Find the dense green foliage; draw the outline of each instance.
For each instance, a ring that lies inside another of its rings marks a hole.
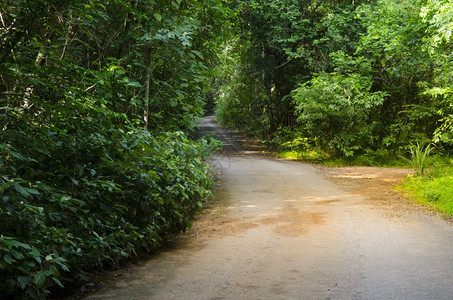
[[[370,93],[371,81],[357,74],[346,76],[333,73],[319,75],[295,90],[292,96],[296,104],[297,121],[304,124],[303,131],[308,136],[313,137],[316,144],[325,149],[332,149],[347,156],[351,156],[362,147],[369,147],[373,142],[369,137],[373,135],[375,125],[370,119],[370,113],[376,108],[383,105],[383,94],[379,92]]]
[[[452,55],[453,5],[448,0],[389,0],[355,1],[256,0],[252,1],[237,1],[238,15],[235,38],[229,41],[223,52],[223,66],[219,68],[219,87],[217,114],[220,121],[273,141],[283,151],[292,151],[284,145],[303,138],[308,148],[313,147],[334,157],[361,155],[385,150],[395,154],[405,154],[409,144],[436,141],[438,150],[448,154],[452,153]]]
[[[417,202],[420,203],[430,209],[441,212],[445,216],[449,218],[453,217],[453,162],[451,158],[434,156],[427,159],[426,164],[425,176],[409,176],[398,189],[406,194]]]
[[[203,161],[212,145],[208,140],[191,141],[184,132],[192,128],[197,117],[201,115],[210,84],[210,78],[221,42],[223,21],[228,12],[218,0],[201,1],[189,0],[115,0],[109,1],[87,0],[1,0],[0,8],[0,294],[8,297],[42,298],[54,287],[76,282],[86,283],[86,271],[96,267],[116,264],[123,259],[140,251],[152,249],[159,245],[165,235],[183,230],[189,226],[191,214],[200,209],[202,201],[209,193],[210,181]]]

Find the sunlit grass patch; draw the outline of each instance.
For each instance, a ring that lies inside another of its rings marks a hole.
[[[425,205],[429,208],[443,213],[445,216],[449,217],[453,216],[453,176],[437,178],[427,178],[415,177],[411,176],[399,189],[407,192],[409,196],[413,198],[417,202]]]
[[[327,160],[329,157],[327,154],[320,152],[312,150],[307,150],[305,151],[287,151],[279,152],[277,155],[282,158],[290,159],[307,161],[311,162],[315,162],[319,163]]]
[[[429,208],[440,212],[449,217],[453,217],[453,166],[451,158],[444,158],[432,157],[431,166],[427,171],[427,176],[410,176],[398,189],[404,191],[417,202],[425,205]]]
[[[368,154],[358,155],[351,157],[342,157],[338,158],[332,157],[327,153],[313,148],[301,151],[295,151],[297,150],[279,152],[277,155],[282,158],[297,160],[316,163],[328,166],[338,167],[343,166],[365,166],[388,167],[410,167],[409,163],[405,160],[398,156],[387,153],[383,154],[378,152]]]

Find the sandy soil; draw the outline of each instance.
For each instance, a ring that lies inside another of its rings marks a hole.
[[[217,179],[213,197],[207,204],[204,213],[197,216],[191,229],[174,239],[166,249],[151,258],[137,261],[123,269],[102,274],[103,281],[86,299],[450,299],[453,294],[453,228],[442,219],[419,208],[393,190],[393,185],[399,183],[411,170],[356,167],[338,168],[318,167],[298,162],[276,159],[259,153],[260,149],[247,146],[240,135],[220,128],[208,118],[200,130],[214,133],[226,142],[222,150],[210,160]]]
[[[345,190],[351,191],[364,198],[364,203],[374,207],[389,210],[395,213],[413,210],[420,211],[420,207],[407,199],[399,192],[395,191],[396,186],[400,185],[407,175],[413,173],[410,169],[387,168],[369,167],[325,167],[321,166],[319,167],[329,180],[341,186]]]

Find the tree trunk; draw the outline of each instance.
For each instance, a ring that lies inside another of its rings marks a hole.
[[[151,70],[151,52],[149,49],[148,54],[147,69],[147,73],[145,85],[145,93],[144,97],[145,101],[144,106],[144,129],[148,131],[149,119],[149,98],[150,90]]]

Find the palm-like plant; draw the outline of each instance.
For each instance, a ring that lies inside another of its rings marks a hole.
[[[413,144],[409,146],[409,151],[411,155],[411,159],[409,161],[414,169],[417,176],[424,176],[426,168],[427,168],[427,160],[429,156],[430,153],[434,148],[432,144],[429,144],[425,146],[425,144],[421,144],[417,142],[416,144]]]

